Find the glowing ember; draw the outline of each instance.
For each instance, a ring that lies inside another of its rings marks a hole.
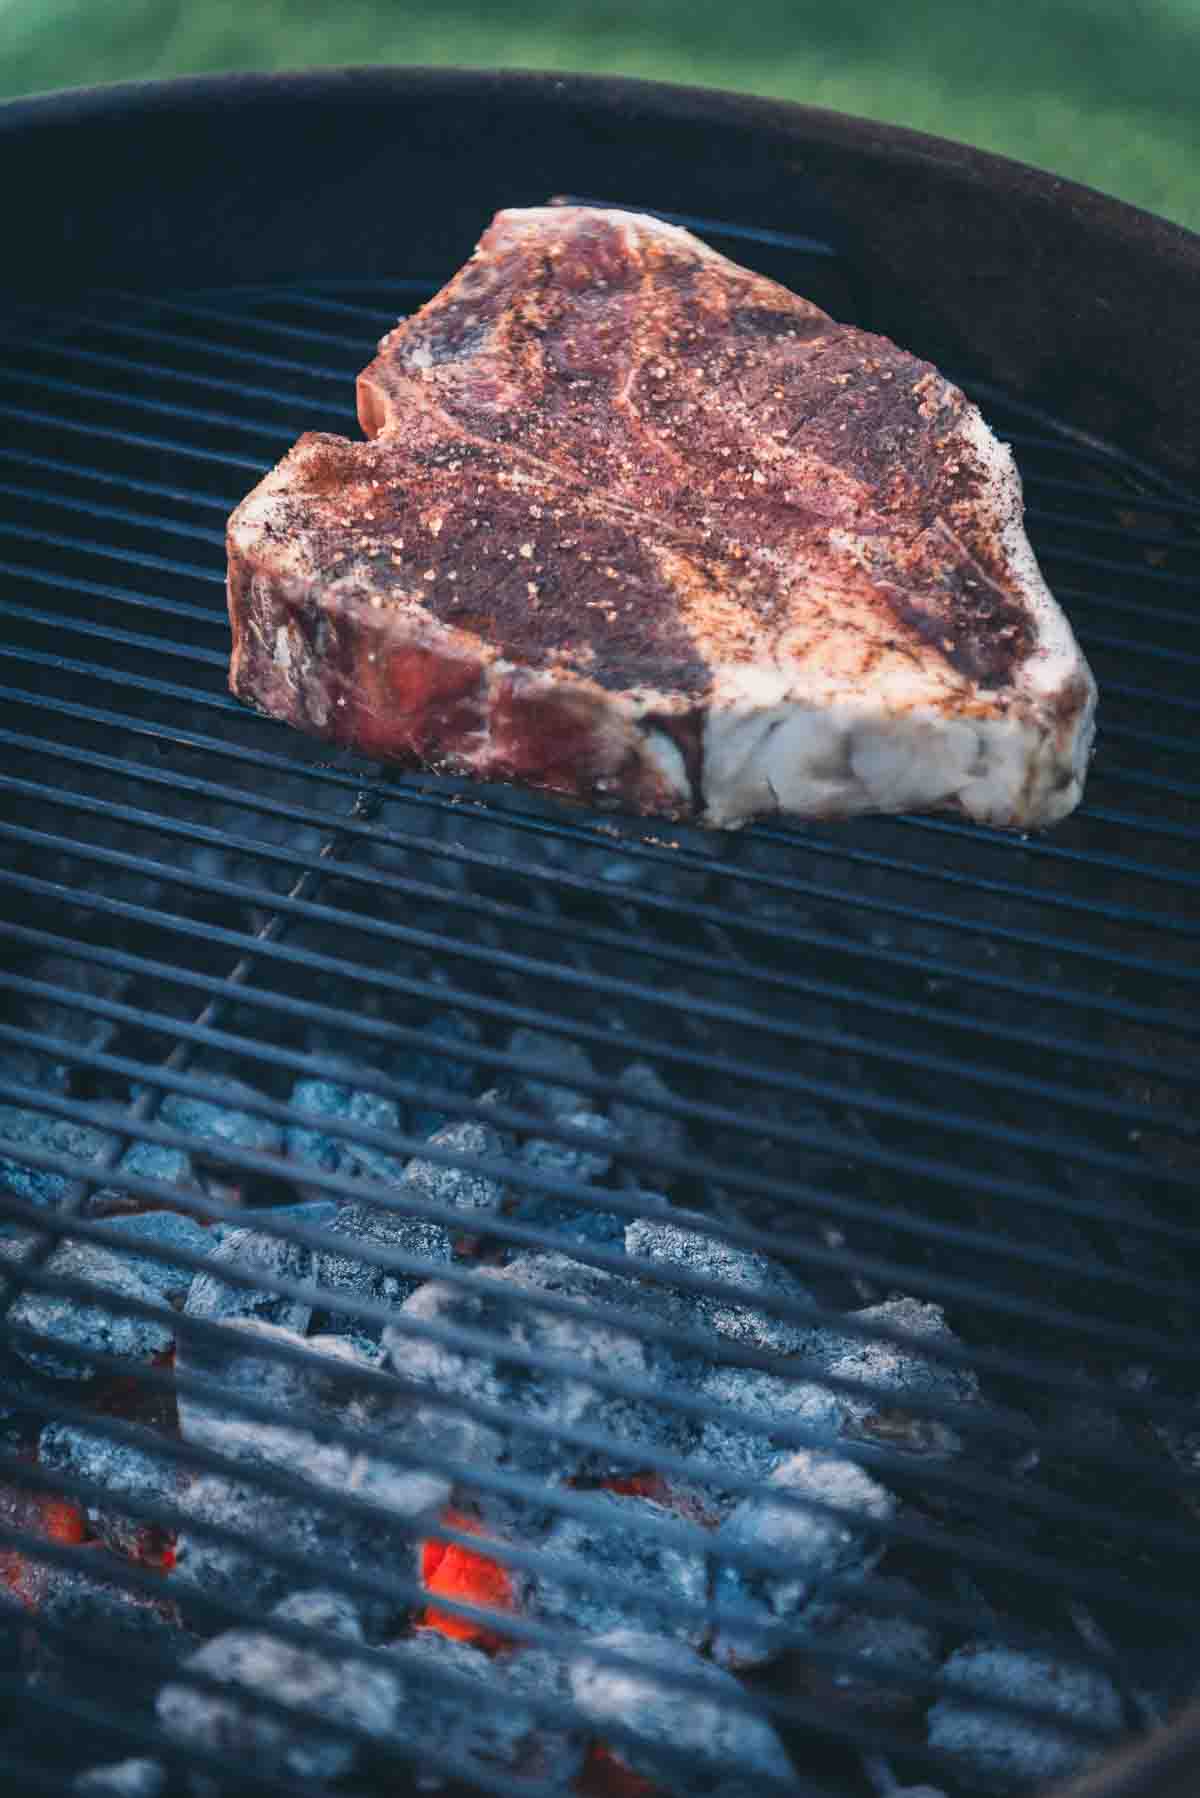
[[[487,1609],[512,1611],[515,1607],[511,1580],[503,1567],[486,1556],[459,1544],[430,1539],[421,1545],[421,1579],[428,1593]],[[505,1644],[505,1638],[483,1624],[464,1617],[449,1615],[429,1606],[420,1619],[422,1627],[434,1629],[450,1638],[471,1642],[482,1649],[493,1650]],[[483,1534],[478,1520],[452,1509],[445,1512],[441,1521],[447,1526],[470,1534]]]
[[[627,1475],[610,1477],[602,1482],[600,1489],[619,1495],[642,1497],[657,1503],[685,1520],[710,1528],[716,1527],[720,1520],[719,1511],[712,1505],[706,1506],[700,1493],[673,1487],[660,1475],[652,1471],[644,1471]]]
[[[85,1541],[84,1517],[78,1507],[63,1499],[10,1492],[5,1493],[4,1510],[8,1521],[21,1530],[69,1545],[79,1545]],[[23,1555],[14,1548],[0,1549],[0,1579],[30,1611],[38,1609],[48,1576],[47,1564]]]
[[[661,1790],[653,1782],[625,1766],[610,1749],[601,1743],[593,1743],[589,1750],[586,1762],[575,1788],[582,1798],[656,1798]]]

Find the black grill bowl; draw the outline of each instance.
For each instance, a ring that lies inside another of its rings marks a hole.
[[[776,1324],[843,1330],[887,1353],[890,1324],[846,1315],[900,1294],[941,1305],[953,1332],[931,1348],[933,1366],[978,1376],[980,1403],[910,1391],[915,1413],[961,1432],[963,1453],[915,1462],[889,1434],[889,1405],[839,1450],[897,1493],[879,1570],[821,1595],[937,1627],[944,1654],[977,1636],[1107,1670],[1119,1694],[1122,1742],[1061,1791],[1077,1798],[1190,1798],[1200,1787],[1200,1727],[1186,1705],[1200,1675],[1200,1356],[1196,1352],[1200,763],[1196,728],[1200,239],[1065,181],[943,141],[800,107],[630,82],[527,74],[353,70],[195,81],[49,96],[0,108],[9,252],[0,316],[0,1128],[0,1204],[7,1274],[0,1296],[0,1556],[11,1623],[0,1671],[0,1758],[14,1791],[67,1791],[80,1770],[139,1752],[162,1756],[173,1793],[207,1770],[229,1789],[324,1790],[298,1770],[253,1768],[236,1735],[194,1750],[156,1736],[152,1699],[182,1638],[149,1629],[96,1650],[112,1618],[66,1587],[110,1550],[46,1532],[52,1498],[105,1512],[105,1484],[46,1453],[46,1428],[77,1424],[211,1472],[228,1449],[174,1438],[174,1401],[201,1395],[222,1339],[188,1299],[174,1372],[145,1282],[97,1299],[90,1251],[127,1245],[121,1211],[169,1206],[216,1230],[244,1217],[292,1250],[242,1275],[276,1317],[313,1309],[312,1256],[338,1246],[332,1211],[294,1214],[295,1190],[453,1223],[444,1189],[395,1184],[439,1118],[489,1121],[502,1131],[497,1176],[530,1202],[478,1222],[490,1258],[564,1243],[533,1199],[558,1199],[595,1225],[574,1258],[698,1302],[630,1313],[625,1286],[601,1299],[646,1355],[592,1369],[601,1392],[716,1427],[740,1414],[663,1370],[698,1352],[796,1380],[816,1363],[703,1332],[733,1265],[648,1263],[595,1221],[649,1214],[652,1191],[703,1214],[712,1240],[778,1257],[808,1295],[776,1294]],[[1021,840],[929,817],[755,829],[730,837],[660,828],[334,757],[237,707],[226,693],[225,513],[305,428],[355,432],[352,382],[380,334],[460,266],[495,209],[567,195],[664,213],[849,320],[884,332],[958,378],[1018,455],[1032,541],[1101,682],[1101,735],[1085,806],[1049,837]],[[894,1666],[908,1710],[844,1711],[815,1679],[843,1668],[827,1637],[745,1684],[789,1745],[802,1798],[872,1798],[927,1779],[959,1798],[984,1790],[963,1761],[928,1750],[920,1723],[942,1676]],[[579,1128],[538,1110],[554,1077],[614,1122],[601,1186],[525,1141],[580,1147]],[[692,1450],[665,1436],[632,1453],[606,1407],[584,1414],[571,1449],[679,1482]],[[296,1165],[297,1078],[347,1079],[369,1101],[322,1124],[319,1160]],[[370,1609],[411,1604],[411,1566],[327,1564],[291,1584],[342,1584]],[[122,1323],[104,1337],[31,1365],[53,1298]],[[265,1618],[255,1589],[193,1594],[185,1620],[200,1636]],[[183,1298],[217,1236],[146,1243]],[[391,1748],[371,1742],[345,1791],[400,1790]],[[144,1490],[128,1500],[148,1542],[170,1540],[178,1501]],[[153,1597],[176,1590],[156,1565],[112,1554],[112,1583]],[[395,1311],[377,1287],[339,1299],[336,1317],[375,1332]],[[439,1268],[411,1243],[370,1248],[375,1263],[410,1282]],[[576,1349],[537,1337],[525,1372],[553,1381]],[[620,1085],[633,1061],[659,1076],[631,1126]],[[252,1463],[267,1505],[296,1495],[279,1458]],[[585,1332],[597,1321],[595,1284],[551,1300]],[[596,1504],[592,1477],[555,1489],[557,1509],[582,1520]],[[279,1423],[268,1386],[226,1398],[254,1424]],[[543,1551],[532,1532],[509,1543],[517,1576],[538,1580]],[[463,1773],[455,1742],[432,1741],[418,1772]],[[488,1500],[534,1498],[538,1480],[509,1466]],[[492,1763],[475,1782],[496,1792],[547,1791]],[[997,1717],[1044,1704],[1030,1689],[991,1695]],[[553,1646],[567,1625],[522,1612],[524,1632]],[[469,1293],[482,1276],[465,1252],[445,1276]],[[426,1154],[449,1174],[468,1163],[453,1141]],[[817,1368],[847,1398],[872,1377]],[[338,1491],[326,1506],[352,1530],[356,1499]],[[172,1184],[168,1150],[189,1155],[190,1184]],[[672,1791],[700,1789],[682,1761]],[[387,1665],[386,1628],[366,1656]]]

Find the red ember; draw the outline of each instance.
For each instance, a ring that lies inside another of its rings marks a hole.
[[[581,1798],[657,1798],[661,1790],[653,1782],[625,1766],[609,1748],[596,1741],[590,1747],[585,1765],[575,1787]]]
[[[77,1546],[85,1541],[84,1515],[77,1506],[60,1498],[15,1492],[10,1489],[3,1494],[3,1508],[7,1518],[15,1527],[53,1541]],[[14,1548],[2,1548],[0,1552],[0,1579],[30,1611],[38,1609],[50,1570],[46,1563],[24,1555]]]
[[[514,1610],[515,1604],[511,1579],[503,1567],[486,1556],[458,1544],[431,1539],[421,1545],[421,1580],[430,1594],[493,1610]],[[450,1638],[470,1642],[489,1652],[505,1645],[505,1638],[481,1623],[459,1616],[444,1613],[431,1606],[422,1613],[420,1626],[434,1629]],[[440,1519],[446,1526],[473,1534],[484,1534],[477,1519],[449,1508]]]

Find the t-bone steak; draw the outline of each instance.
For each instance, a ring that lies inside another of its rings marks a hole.
[[[1096,684],[1023,534],[1021,487],[1011,458],[961,392],[928,364],[729,261],[681,228],[626,211],[550,206],[499,213],[467,264],[434,299],[388,335],[358,383],[359,418],[371,442],[309,432],[233,513],[227,533],[232,692],[272,716],[372,757],[552,790],[593,805],[727,826],[775,812],[813,818],[944,807],[989,824],[1029,829],[1063,818],[1080,800],[1093,734]]]

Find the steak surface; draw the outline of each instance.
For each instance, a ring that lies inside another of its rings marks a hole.
[[[1081,796],[1094,729],[1095,683],[1024,537],[1021,488],[1011,457],[961,392],[928,364],[730,262],[681,229],[633,213],[567,206],[500,212],[469,262],[433,300],[387,336],[357,386],[365,443],[310,432],[232,514],[227,532],[232,692],[270,715],[373,757],[549,789],[593,805],[727,826],[775,812],[812,817],[944,807],[994,825],[1034,828],[1067,815]]]

